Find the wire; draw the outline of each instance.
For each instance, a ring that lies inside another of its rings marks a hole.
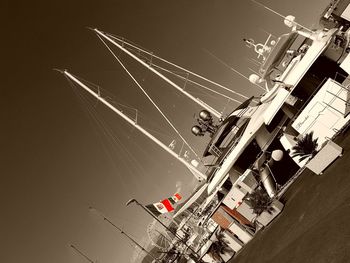
[[[219,58],[215,55],[206,49],[203,49],[203,50],[219,62],[223,65],[231,70],[243,78],[244,78],[249,81],[249,78],[244,75],[238,71],[231,67],[225,62],[221,59]],[[249,82],[250,83],[255,85],[256,86],[260,89],[263,89],[257,84]],[[265,91],[264,88],[263,90]]]
[[[240,93],[233,91],[230,89],[220,84],[206,78],[202,76],[184,68],[179,66],[160,57],[143,49],[129,43],[123,40],[123,43],[128,45],[136,49],[140,52],[140,51],[152,56],[152,58],[158,59],[159,60],[167,64],[179,69],[207,82],[212,84],[225,90],[240,96],[245,99],[248,99],[248,97]],[[108,33],[104,33],[108,36],[119,41],[121,41],[120,39],[112,34]]]
[[[95,108],[93,108],[86,98],[80,93],[77,90],[74,85],[73,91],[74,90],[82,105],[86,105],[83,108],[85,111],[92,119],[97,125],[105,138],[112,142],[112,144],[106,144],[98,132],[96,133],[98,137],[102,144],[103,148],[105,152],[112,162],[117,171],[121,168],[116,167],[114,158],[112,155],[111,150],[117,153],[116,147],[118,144],[120,149],[121,148],[124,153],[124,156],[134,165],[126,165],[124,159],[120,164],[133,175],[136,173],[142,175],[144,174],[144,170],[142,166],[126,147],[124,146],[122,142],[118,137],[114,135],[110,127],[106,123],[98,114]],[[122,176],[118,173],[120,181],[121,180],[125,187],[126,186],[126,182]],[[107,146],[113,145],[115,146],[111,148]],[[121,154],[117,154],[118,158]],[[131,169],[135,169],[134,173]],[[137,183],[137,181],[134,182]]]
[[[238,103],[242,103],[243,102],[235,99],[219,92],[209,88],[203,85],[189,79],[179,75],[172,71],[166,69],[162,67],[156,65],[152,65],[152,66],[164,71],[165,72],[169,73],[187,81],[198,86],[202,88],[210,91],[225,98],[229,99]]]
[[[199,155],[196,152],[190,145],[186,140],[180,133],[172,123],[167,117],[153,100],[147,93],[135,78],[125,66],[122,62],[115,54],[105,42],[99,35],[97,35],[98,37],[103,43],[109,51],[113,56],[119,63],[131,78],[135,83],[141,90],[144,94],[150,101],[153,105],[168,123],[180,137],[194,154],[195,154],[196,157],[200,159]]]

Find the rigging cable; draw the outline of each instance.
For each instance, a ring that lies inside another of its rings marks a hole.
[[[240,93],[234,91],[220,84],[206,78],[202,76],[184,68],[166,60],[154,54],[136,46],[129,43],[123,39],[123,40],[120,39],[112,34],[108,33],[104,33],[108,36],[115,39],[132,47],[147,54],[152,56],[154,58],[158,59],[163,62],[179,69],[189,73],[194,76],[210,83],[225,90],[235,94],[245,99],[248,99],[248,97]]]
[[[219,58],[215,55],[206,49],[203,48],[203,50],[219,62],[223,65],[225,66],[236,73],[237,74],[242,77],[249,81],[249,78],[244,75],[230,66],[225,62],[221,59]],[[264,89],[257,84],[249,82],[252,84],[253,84],[259,88],[264,90],[265,92],[265,89]]]
[[[98,126],[102,131],[106,138],[110,139],[113,145],[119,145],[119,146],[125,154],[125,155],[132,164],[133,165],[127,166],[122,161],[122,165],[133,174],[130,170],[130,166],[134,168],[136,173],[143,176],[144,174],[144,169],[141,163],[137,161],[138,160],[134,156],[123,143],[114,133],[111,127],[109,127],[105,120],[101,117],[91,103],[88,102],[88,99],[81,94],[76,91],[75,86],[70,82],[72,81],[68,78],[71,85],[76,93],[80,98],[80,100],[84,102],[85,107],[84,108],[89,114]],[[134,146],[138,148],[152,163],[157,164],[153,157],[151,158],[144,148],[140,147],[140,145],[134,142]],[[106,145],[103,141],[99,135],[100,139],[108,156],[112,161],[114,166],[114,162],[111,151]],[[120,155],[116,147],[112,148],[118,157]],[[162,133],[166,136],[171,137],[169,134]],[[141,114],[142,120],[143,118],[143,114]],[[137,178],[133,181],[138,180]]]
[[[142,87],[139,83],[129,71],[121,61],[115,54],[111,49],[99,35],[97,35],[98,37],[106,47],[113,56],[119,63],[127,73],[130,77],[141,90],[163,117],[174,130],[178,135],[190,149],[196,156],[199,159],[201,159],[194,149],[192,148],[183,136],[182,136],[171,122],[157,105],[153,100]]]
[[[123,161],[122,165],[133,174],[136,172],[140,175],[144,174],[142,165],[138,162],[136,158],[130,153],[119,138],[113,134],[113,132],[111,129],[101,117],[99,117],[97,112],[82,94],[78,92],[73,84],[73,89],[76,94],[82,103],[86,106],[84,108],[98,126],[106,138],[110,139],[113,145],[119,145],[124,152],[126,157],[135,164],[128,166],[127,167]],[[120,170],[120,168],[116,167],[114,163],[114,159],[111,154],[111,149],[108,149],[107,145],[103,141],[98,132],[97,134],[101,141],[107,155],[110,159],[117,170]],[[135,170],[134,172],[130,171],[131,166]],[[114,152],[118,152],[116,148],[112,148]],[[121,176],[118,177],[123,180],[123,184],[126,184]]]
[[[210,91],[225,98],[226,98],[238,103],[242,103],[241,101],[234,99],[233,98],[219,92],[209,88],[201,84],[191,80],[186,77],[184,77],[170,70],[164,68],[155,64],[152,64],[152,66],[159,69],[176,76],[184,80],[188,80],[186,81],[189,82],[198,86],[202,88]]]

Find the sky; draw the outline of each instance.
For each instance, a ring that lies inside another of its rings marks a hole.
[[[112,130],[114,142],[103,132],[90,116],[65,78],[52,68],[65,69],[106,89],[118,102],[136,107],[143,114],[140,123],[159,132],[162,140],[168,144],[174,134],[95,36],[87,27],[94,27],[124,37],[173,62],[249,96],[262,93],[228,67],[233,68],[247,76],[252,65],[247,58],[254,58],[254,53],[243,45],[242,38],[253,37],[261,41],[265,39],[268,31],[277,36],[288,31],[278,16],[248,0],[210,0],[94,1],[6,1],[1,4],[2,39],[1,43],[2,79],[0,100],[1,134],[0,142],[1,178],[0,196],[2,211],[0,221],[1,260],[8,263],[27,262],[78,263],[86,261],[68,246],[74,244],[92,259],[102,263],[123,262],[132,262],[134,246],[87,207],[93,206],[143,244],[147,243],[146,227],[152,219],[136,206],[125,207],[126,201],[133,197],[146,205],[169,196],[179,190],[185,199],[191,192],[196,183],[191,174],[177,161],[119,118],[98,105],[98,112]],[[139,67],[128,63],[145,85],[149,93],[199,153],[203,151],[206,140],[190,135],[190,128],[194,123],[193,115],[201,109]],[[293,14],[301,24],[311,27],[317,23],[319,15],[328,4],[327,0],[301,1],[263,0],[262,3],[284,15]],[[237,105],[233,103],[227,105],[225,100],[203,96],[217,109],[228,111]],[[218,59],[229,65],[225,67]]]

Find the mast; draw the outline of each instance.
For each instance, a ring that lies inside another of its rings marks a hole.
[[[135,122],[119,110],[113,106],[113,105],[103,98],[102,98],[100,94],[96,93],[70,73],[66,70],[62,71],[62,73],[71,80],[89,93],[101,102],[106,106],[116,113],[130,124],[141,132],[170,154],[186,166],[199,181],[206,180],[207,176],[199,171],[193,166],[186,161],[173,151],[167,146]]]
[[[118,43],[114,40],[102,32],[97,29],[93,29],[97,34],[107,40],[115,46],[122,50],[124,52],[131,57],[147,68],[162,79],[172,86],[178,90],[186,96],[202,107],[206,109],[214,115],[215,117],[220,118],[221,114],[217,111],[212,108],[208,108],[206,104],[202,102],[184,90],[175,83],[159,72],[146,63],[131,52]]]

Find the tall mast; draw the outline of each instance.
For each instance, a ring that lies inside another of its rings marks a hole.
[[[131,52],[118,43],[114,40],[102,32],[97,29],[93,29],[97,34],[107,40],[115,46],[122,50],[124,52],[131,57],[147,68],[158,76],[172,86],[178,90],[186,96],[202,107],[206,109],[219,119],[222,115],[217,111],[210,107],[207,107],[207,104],[204,103],[193,96],[184,90],[175,83],[159,72],[146,63]]]
[[[140,126],[127,116],[102,97],[97,93],[92,90],[87,86],[66,70],[62,71],[62,73],[70,79],[97,99],[109,108],[114,112],[116,113],[130,124],[152,140],[164,150],[166,151],[186,166],[199,181],[206,180],[207,176],[199,171],[193,166],[186,161],[173,151],[166,145]]]

